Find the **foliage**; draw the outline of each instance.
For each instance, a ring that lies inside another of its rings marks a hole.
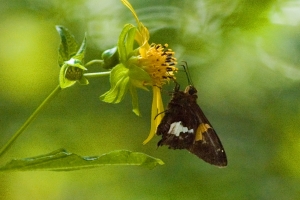
[[[93,168],[111,165],[135,165],[144,167],[152,169],[157,165],[163,165],[164,163],[159,159],[154,158],[145,154],[137,152],[133,152],[126,150],[120,150],[107,153],[100,156],[95,156],[83,157],[73,153],[71,153],[63,149],[59,149],[48,154],[42,155],[35,157],[27,158],[19,160],[15,159],[11,161],[4,166],[0,167],[0,171],[35,171],[39,170],[52,171],[69,171],[76,170]]]

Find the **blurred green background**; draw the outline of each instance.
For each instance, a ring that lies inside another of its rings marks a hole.
[[[199,97],[198,102],[219,135],[227,154],[229,163],[227,168],[222,169],[209,165],[186,151],[169,150],[165,147],[157,149],[156,144],[160,138],[156,137],[146,145],[141,144],[149,133],[152,92],[139,91],[140,105],[143,117],[136,117],[131,110],[131,99],[129,94],[120,104],[112,105],[99,101],[99,96],[109,89],[108,77],[91,79],[88,86],[77,85],[62,91],[17,140],[10,150],[0,159],[1,166],[13,158],[24,158],[47,153],[62,147],[80,155],[99,155],[113,150],[124,149],[143,152],[162,159],[166,164],[151,170],[129,166],[116,166],[70,172],[22,172],[0,173],[0,199],[143,199],[298,199],[300,194],[300,90],[300,5],[299,1],[269,0],[262,1],[228,0],[223,1],[211,0],[184,1],[168,0],[130,0],[141,21],[149,28],[151,35],[151,42],[167,44],[174,50],[179,61],[184,60],[188,62],[194,83],[198,90]],[[55,0],[0,0],[0,7],[0,89],[0,146],[4,145],[12,135],[17,130],[58,83],[57,51],[60,41],[54,25],[63,25],[71,31],[80,43],[87,31],[87,47],[86,61],[100,58],[102,52],[116,44],[120,31],[125,23],[135,23],[130,11],[118,0],[69,0],[65,1]],[[187,83],[185,74],[180,72],[177,78],[183,89]],[[89,72],[103,70],[97,66],[91,66]],[[165,91],[164,96],[165,105],[170,98]],[[171,90],[175,86],[170,84],[165,90]]]

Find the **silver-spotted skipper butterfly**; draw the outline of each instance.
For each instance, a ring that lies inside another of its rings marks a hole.
[[[223,147],[215,131],[210,123],[197,103],[197,90],[191,83],[189,76],[186,70],[190,86],[189,84],[184,91],[180,91],[180,87],[178,83],[174,81],[176,85],[171,100],[168,105],[165,115],[157,128],[156,135],[162,135],[162,139],[158,142],[157,146],[168,145],[170,149],[186,149],[200,158],[209,163],[216,166],[223,167],[227,166],[227,158]]]

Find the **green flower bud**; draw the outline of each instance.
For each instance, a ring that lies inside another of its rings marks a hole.
[[[111,69],[117,65],[118,63],[119,65],[119,56],[118,49],[117,47],[113,47],[113,48],[107,50],[102,53],[102,58],[104,62],[103,67],[103,68],[107,69]]]

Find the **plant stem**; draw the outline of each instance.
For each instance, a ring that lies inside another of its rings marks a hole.
[[[84,73],[83,76],[85,76],[87,78],[92,78],[105,76],[110,75],[111,72],[109,71],[105,72],[101,72],[89,73]]]
[[[35,118],[46,106],[61,90],[61,87],[58,85],[50,94],[40,105],[32,114],[27,120],[20,128],[17,132],[15,132],[11,139],[1,148],[0,153],[0,157],[5,153],[6,153],[13,143]]]
[[[98,63],[99,64],[101,65],[105,62],[102,60],[92,60],[85,64],[86,67],[90,65]]]

